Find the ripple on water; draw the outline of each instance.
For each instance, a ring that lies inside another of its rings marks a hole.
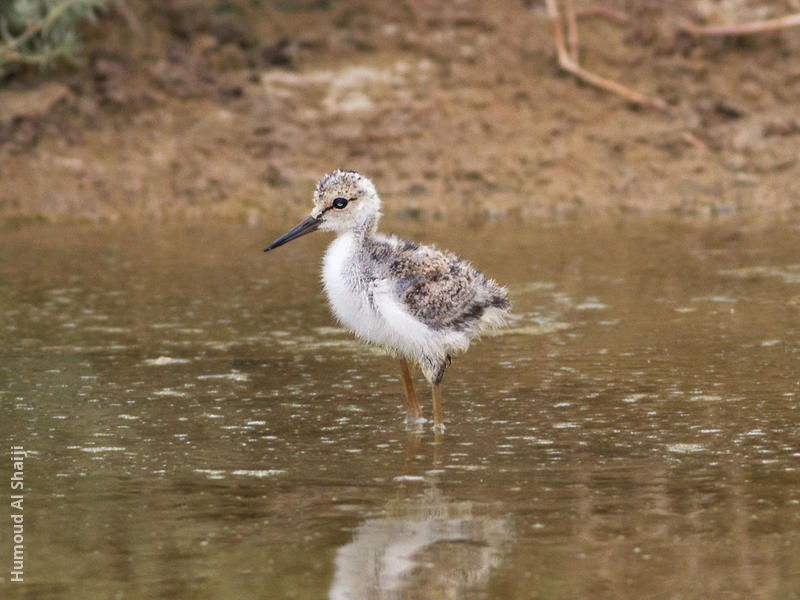
[[[209,479],[225,479],[226,474],[226,470],[209,469],[201,468],[199,469],[194,469],[193,472],[205,475]]]
[[[102,326],[96,326],[83,326],[82,329],[85,332],[112,334],[131,333],[132,329],[124,327]]]
[[[587,301],[577,305],[574,308],[581,311],[602,310],[605,310],[609,308],[607,304],[600,302],[596,300],[587,300]]]
[[[191,362],[189,359],[181,358],[176,358],[165,356],[160,356],[154,359],[145,359],[144,363],[150,366],[163,366],[177,364],[183,364]]]
[[[239,372],[234,370],[228,373],[216,374],[201,375],[197,376],[197,380],[228,380],[240,382],[245,382],[249,381],[249,374]]]
[[[702,452],[706,449],[704,445],[696,443],[674,443],[666,446],[666,450],[671,453],[678,454],[690,454]]]
[[[791,264],[782,267],[774,266],[754,266],[731,269],[723,269],[718,272],[724,276],[729,276],[747,279],[757,279],[765,277],[770,277],[779,279],[785,283],[796,284],[800,283],[800,264]]]
[[[231,474],[237,476],[242,476],[258,478],[269,478],[286,473],[286,469],[276,469],[254,470],[239,469],[231,471]]]
[[[163,388],[163,389],[152,392],[152,396],[168,397],[172,397],[183,398],[188,396],[187,392],[183,392],[170,388]]]
[[[736,303],[739,301],[737,299],[729,296],[717,295],[713,296],[694,297],[689,301],[699,303],[703,302],[718,303]]]

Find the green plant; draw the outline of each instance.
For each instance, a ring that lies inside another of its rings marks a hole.
[[[104,6],[108,0],[13,0],[0,3],[0,78],[13,69],[28,65],[46,69],[59,60],[74,61],[79,45],[78,24],[84,20],[95,21],[97,10]]]

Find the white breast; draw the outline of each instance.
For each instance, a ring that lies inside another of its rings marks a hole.
[[[410,315],[393,292],[391,281],[386,279],[376,278],[374,273],[366,273],[365,266],[357,263],[359,247],[353,235],[348,233],[336,237],[324,255],[322,274],[324,288],[333,313],[342,324],[364,340],[378,344],[407,356],[416,358],[424,354],[435,356],[446,354],[441,342],[430,328]]]
[[[365,309],[364,305],[369,300],[357,284],[352,268],[353,261],[357,248],[353,234],[347,233],[337,237],[329,246],[323,258],[322,278],[325,292],[332,310],[337,318],[347,327],[353,329],[358,320],[359,316]]]

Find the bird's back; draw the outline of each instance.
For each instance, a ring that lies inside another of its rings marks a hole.
[[[439,250],[432,246],[418,245],[395,236],[377,235],[371,238],[364,248],[374,263],[375,273],[387,278],[393,286],[398,299],[410,314],[430,328],[437,331],[450,330],[462,331],[470,335],[487,327],[501,324],[508,315],[509,304],[506,290],[489,279],[467,262],[452,253]]]

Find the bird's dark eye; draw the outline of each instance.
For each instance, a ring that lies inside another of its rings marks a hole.
[[[344,198],[340,197],[336,198],[333,202],[333,207],[337,209],[343,209],[347,206],[348,202],[348,200]]]

